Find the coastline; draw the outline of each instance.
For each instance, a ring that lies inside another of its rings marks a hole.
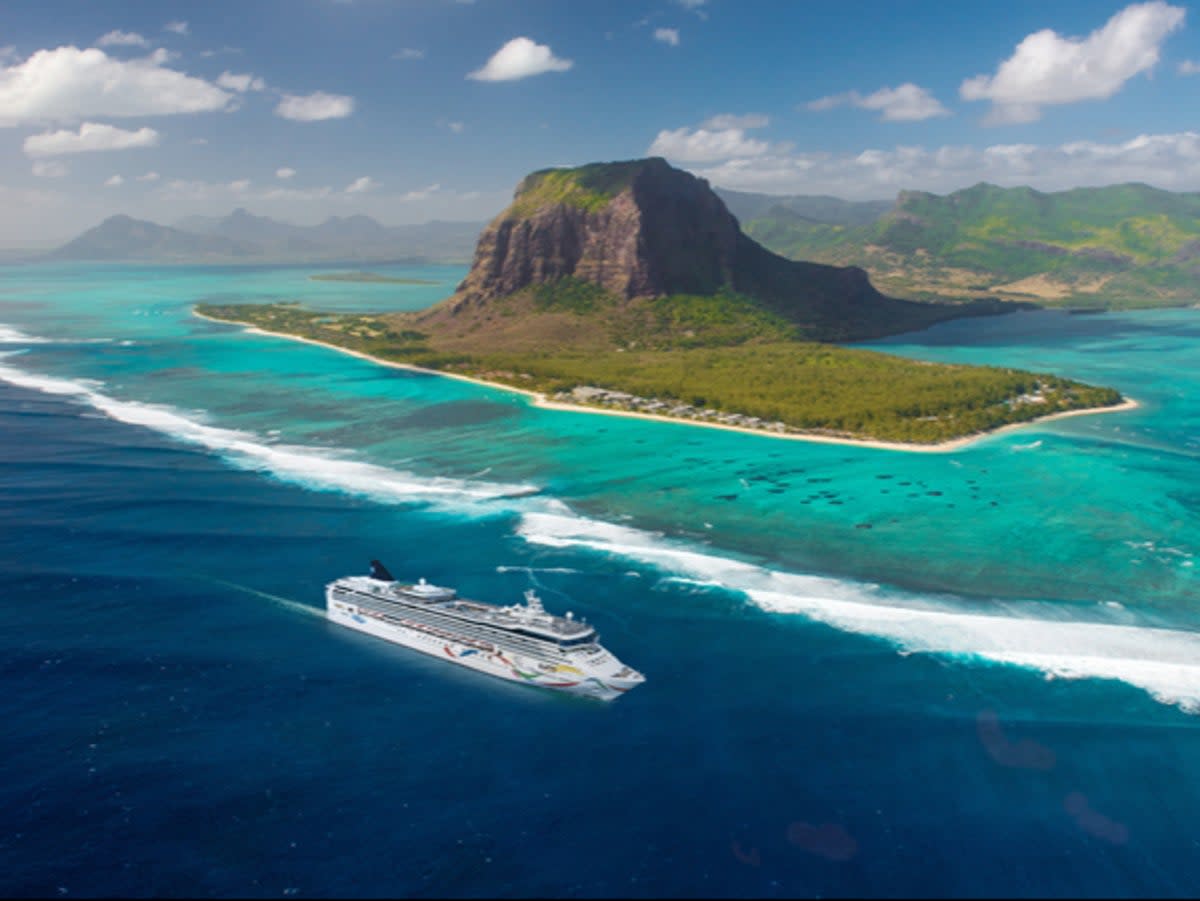
[[[1008,424],[995,429],[964,436],[935,444],[917,444],[871,439],[843,438],[814,434],[786,433],[645,413],[567,403],[551,400],[543,393],[474,377],[385,360],[361,351],[306,337],[264,329],[253,325],[206,316],[193,309],[192,315],[211,322],[240,326],[246,333],[288,339],[340,352],[382,366],[459,380],[486,387],[523,395],[531,399],[535,407],[558,411],[606,415],[723,430],[769,438],[897,451],[925,453],[946,453],[958,450],[980,441],[1040,423],[1080,416],[1131,411],[1141,406],[1136,400],[1128,397],[1118,405],[1055,412],[1023,422]]]

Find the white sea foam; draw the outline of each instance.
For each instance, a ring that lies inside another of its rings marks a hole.
[[[0,323],[0,344],[24,344],[47,343],[47,339],[28,335],[16,328],[2,323]]]
[[[213,452],[238,468],[265,472],[283,480],[323,490],[334,490],[366,497],[384,503],[424,502],[457,508],[536,493],[538,489],[532,486],[483,482],[440,477],[426,477],[348,458],[331,449],[275,444],[251,432],[210,426],[167,406],[119,400],[101,392],[102,383],[84,380],[72,380],[31,373],[5,363],[0,365],[0,380],[47,394],[71,397],[100,411],[113,420],[150,429]]]
[[[886,639],[903,654],[928,653],[977,658],[1039,670],[1049,677],[1116,679],[1143,689],[1160,701],[1200,714],[1200,633],[1145,626],[1065,619],[1063,611],[1045,603],[993,603],[987,613],[978,612],[978,604],[946,597],[926,598],[882,589],[876,585],[782,572],[701,551],[651,533],[562,513],[527,513],[522,519],[518,533],[530,543],[559,548],[584,548],[648,564],[690,582],[741,592],[762,609],[785,614],[800,614],[844,631]]]
[[[110,343],[112,339],[106,338],[72,338],[56,339],[30,335],[11,325],[0,323],[0,345],[9,345],[58,344],[77,344]]]

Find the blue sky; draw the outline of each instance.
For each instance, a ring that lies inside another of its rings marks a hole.
[[[301,223],[363,211],[391,225],[442,218],[484,220],[502,209],[518,179],[535,168],[659,154],[723,187],[774,193],[825,193],[857,199],[891,198],[901,188],[946,192],[984,180],[1051,190],[1136,180],[1178,190],[1200,190],[1200,141],[1194,113],[1200,78],[1200,18],[1182,3],[1030,2],[975,3],[782,0],[217,0],[199,2],[43,0],[11,5],[0,17],[0,242],[11,246],[63,239],[117,211],[168,223],[190,214],[223,214],[238,206]]]

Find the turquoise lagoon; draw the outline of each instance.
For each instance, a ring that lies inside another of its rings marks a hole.
[[[126,596],[57,651],[48,622],[12,619],[9,655],[50,660],[122,646],[116,609],[162,630],[164,666],[187,654],[187,616],[217,617],[240,662],[262,643],[282,661],[303,646],[319,671],[363,665],[375,680],[416,680],[421,699],[390,689],[391,713],[360,728],[387,748],[409,739],[414,766],[447,754],[475,765],[500,752],[514,770],[482,796],[446,789],[453,822],[429,811],[444,775],[431,768],[399,779],[422,813],[400,832],[427,835],[434,864],[335,875],[354,845],[334,843],[286,877],[250,853],[209,848],[197,822],[180,828],[152,883],[155,892],[282,893],[290,879],[308,893],[816,894],[1186,892],[1196,855],[1183,822],[1200,795],[1194,737],[1200,710],[1200,617],[1194,564],[1200,540],[1200,311],[1189,309],[1094,315],[1036,312],[958,322],[867,346],[920,359],[1018,366],[1112,386],[1140,402],[1137,410],[1034,424],[940,454],[775,439],[682,425],[540,409],[520,394],[381,366],[327,349],[196,319],[196,302],[296,302],[334,311],[420,309],[452,291],[463,268],[391,266],[374,271],[437,282],[434,286],[309,281],[331,267],[163,267],[71,264],[0,268],[0,373],[13,448],[2,471],[13,527],[0,536],[16,598],[53,573],[66,611],[83,600],[65,579],[136,581],[158,572],[187,603],[169,616],[148,595]],[[597,622],[613,652],[648,674],[648,683],[610,709],[540,699],[333,634],[318,618],[322,582],[362,568],[368,558],[505,603],[534,583],[557,613],[570,608]],[[287,734],[309,767],[379,763],[358,739],[334,753],[315,722],[335,708],[343,734],[356,735],[344,686],[324,682],[291,701],[312,714]],[[73,865],[74,893],[131,891],[132,877],[102,862],[155,844],[149,831],[107,835]],[[72,742],[43,683],[36,715],[19,709],[23,739]],[[524,751],[527,730],[553,746],[566,728],[627,764],[567,766],[576,744]],[[14,871],[13,891],[52,888],[50,822],[35,854]],[[298,790],[283,804],[292,816],[329,814],[330,798]],[[561,858],[540,876],[534,848],[516,839],[524,824]],[[385,810],[364,801],[353,835],[375,834]],[[467,704],[488,734],[468,737],[449,707]],[[213,700],[203,744],[238,720],[215,712],[228,698]],[[253,742],[224,754],[253,774],[262,766]],[[183,766],[200,792],[217,776],[196,762]],[[591,850],[624,827],[608,857]],[[32,783],[14,788],[16,804],[37,796]],[[623,797],[639,819],[629,826],[615,802]],[[238,623],[277,637],[238,638]],[[521,787],[536,796],[535,813],[522,806]],[[279,520],[269,510],[308,511]]]

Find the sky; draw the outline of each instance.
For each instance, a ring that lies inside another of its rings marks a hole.
[[[539,168],[659,155],[723,188],[775,194],[828,194],[856,200],[893,198],[899,190],[953,191],[982,181],[1052,190],[1138,181],[1173,190],[1200,191],[1200,12],[1176,2],[1115,3],[1098,0],[1011,0],[950,4],[940,0],[254,0],[42,0],[0,8],[0,246],[53,245],[118,212],[169,225],[188,215],[224,215],[236,208],[310,225],[333,215],[368,214],[391,226],[439,219],[484,221],[502,210],[522,176]]]

